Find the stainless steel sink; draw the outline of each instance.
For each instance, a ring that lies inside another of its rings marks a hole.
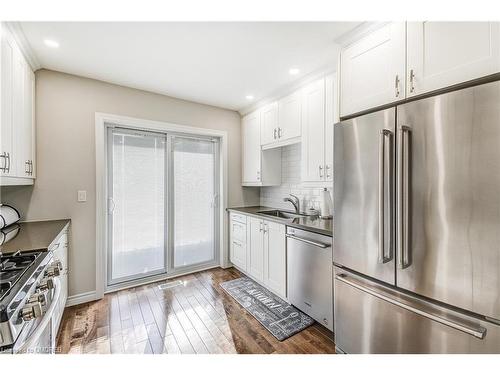
[[[272,210],[268,211],[262,211],[258,212],[258,213],[279,218],[288,219],[293,219],[305,217],[307,215],[298,214],[285,211],[277,210]]]

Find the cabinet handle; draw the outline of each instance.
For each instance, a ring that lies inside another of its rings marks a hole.
[[[328,165],[325,166],[326,173],[326,177],[329,178],[330,178],[330,174],[329,169],[330,171],[330,166]]]
[[[410,71],[410,78],[409,76],[410,84],[410,93],[413,93],[415,90],[414,84],[415,78],[414,70],[412,68]]]
[[[400,93],[399,86],[400,81],[398,73],[395,78],[395,96],[398,97],[399,97]]]
[[[33,162],[34,161],[30,160],[30,175],[33,175]]]
[[[8,171],[7,170],[7,154],[8,153],[4,152],[0,155],[0,158],[3,158],[4,160],[4,166],[2,167],[0,167],[0,171],[1,170],[4,172]]]
[[[278,128],[278,138],[281,138],[282,136],[282,130],[279,126]]]
[[[273,136],[275,140],[277,137],[277,128],[274,128],[273,132]]]
[[[262,232],[263,230],[263,222],[262,221],[259,223],[260,227],[259,231]]]
[[[7,168],[6,172],[9,173],[10,173],[11,162],[10,157],[10,153],[8,152],[7,151],[6,160],[8,163],[6,167]]]
[[[323,166],[320,165],[319,168],[319,177],[322,178],[323,178]]]
[[[30,173],[30,167],[29,160],[27,161],[25,161],[25,174],[29,175]]]

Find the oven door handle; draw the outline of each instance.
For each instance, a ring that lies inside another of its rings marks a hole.
[[[24,342],[24,343],[15,350],[16,353],[23,353],[39,339],[42,333],[50,322],[55,309],[57,307],[61,292],[61,287],[60,282],[58,278],[54,278],[54,295],[50,306],[43,316],[42,320],[35,330]]]

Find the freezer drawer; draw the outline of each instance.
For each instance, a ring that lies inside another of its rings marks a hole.
[[[334,291],[335,341],[340,350],[349,353],[500,353],[500,327],[496,325],[413,297],[373,282],[339,268],[335,268]]]
[[[331,237],[321,235],[292,228],[287,228],[287,286],[289,302],[329,329],[333,331],[333,271]]]

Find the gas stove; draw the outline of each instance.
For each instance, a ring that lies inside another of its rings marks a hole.
[[[9,348],[14,346],[17,339],[23,332],[29,330],[31,325],[43,315],[51,299],[51,291],[53,287],[53,277],[58,275],[59,267],[52,264],[52,255],[49,251],[39,251],[17,252],[13,254],[0,256],[0,352],[10,350]]]
[[[37,259],[40,256],[41,252],[34,252],[23,254],[19,252],[12,255],[4,256],[0,256],[0,301],[2,301],[16,284],[16,283]]]

